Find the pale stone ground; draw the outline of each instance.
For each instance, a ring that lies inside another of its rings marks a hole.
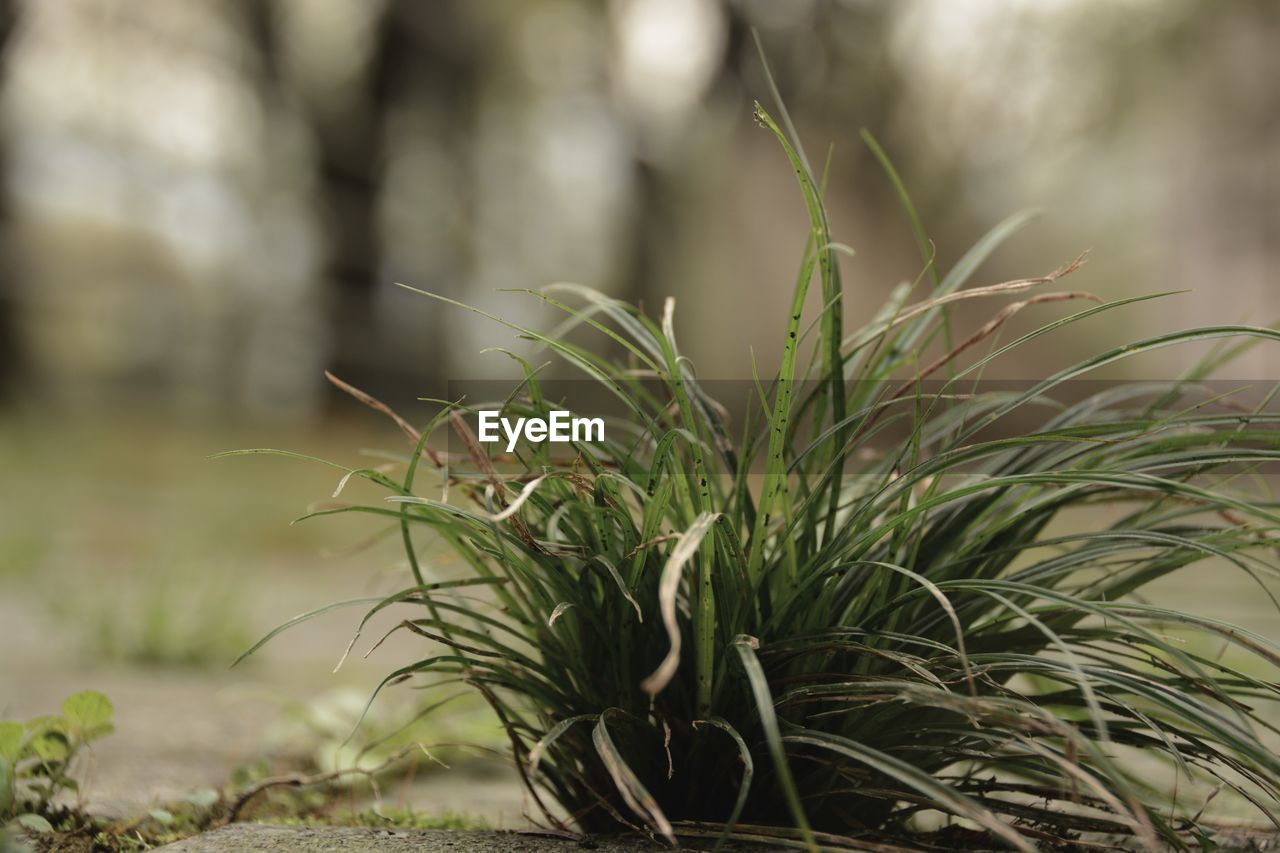
[[[290,707],[324,705],[340,689],[348,702],[366,697],[386,670],[402,663],[413,650],[393,647],[381,660],[362,660],[357,654],[338,676],[330,672],[360,611],[350,610],[283,634],[255,665],[230,670],[223,666],[195,670],[92,663],[70,647],[39,604],[19,594],[0,596],[0,626],[21,640],[15,654],[0,654],[0,718],[21,719],[57,711],[63,698],[81,689],[97,689],[108,695],[115,706],[116,733],[93,745],[84,776],[85,805],[96,814],[131,817],[200,789],[226,787],[233,771],[265,758],[280,766],[300,758],[279,743],[278,730]],[[451,813],[476,818],[495,828],[525,828],[524,796],[513,769],[497,759],[476,758],[441,768],[423,762],[407,790],[398,784],[384,793],[387,802],[429,815]],[[280,621],[298,611],[341,597],[326,583],[299,596],[302,601],[286,610],[278,603],[290,594],[283,591],[263,608],[276,610],[270,618]],[[392,690],[386,699],[407,709],[417,696]],[[373,639],[382,634],[381,628],[369,632]]]
[[[226,786],[233,770],[252,763],[270,750],[269,732],[281,713],[281,697],[302,700],[322,694],[330,665],[306,669],[271,666],[243,672],[160,672],[123,668],[73,668],[63,671],[19,668],[10,658],[0,665],[0,702],[6,713],[20,718],[56,710],[63,697],[82,688],[96,688],[110,696],[116,708],[117,732],[94,746],[85,777],[86,804],[93,812],[115,816],[134,816],[200,788]],[[396,787],[385,794],[387,801],[428,814],[455,813],[477,818],[496,828],[524,827],[524,796],[513,771],[498,760],[479,760],[444,770],[424,764],[407,790]],[[0,603],[0,624],[4,623],[6,607]]]
[[[480,833],[427,830],[398,830],[271,827],[240,824],[160,848],[173,853],[226,853],[243,850],[276,851],[298,851],[302,853],[328,853],[332,851],[376,851],[380,853],[400,853],[410,851],[447,851],[451,853],[571,853],[587,849],[597,853],[633,853],[670,848],[643,840],[628,841],[594,840],[587,844],[568,839],[527,834],[487,832]]]

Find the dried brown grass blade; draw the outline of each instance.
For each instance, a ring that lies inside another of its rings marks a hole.
[[[406,436],[415,447],[422,438],[421,432],[412,426],[409,422],[380,400],[342,380],[329,371],[325,371],[325,376],[328,381],[340,390],[367,406],[391,418]],[[424,443],[422,452],[432,463],[438,467],[442,466],[442,457],[435,451]]]

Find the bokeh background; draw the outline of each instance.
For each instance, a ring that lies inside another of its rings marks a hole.
[[[357,524],[289,527],[288,521],[335,487],[330,470],[276,460],[207,460],[230,447],[281,446],[353,464],[365,448],[398,447],[397,432],[327,386],[326,368],[422,420],[421,396],[441,396],[449,379],[510,375],[506,358],[478,352],[512,337],[491,324],[395,287],[401,281],[538,325],[553,321],[532,299],[498,291],[575,280],[655,308],[674,295],[682,344],[703,377],[746,378],[750,347],[769,369],[807,226],[800,198],[774,140],[752,122],[752,100],[770,101],[751,31],[758,29],[782,94],[815,161],[831,147],[830,203],[835,234],[858,253],[844,262],[850,325],[870,317],[892,286],[916,276],[921,262],[903,213],[858,131],[871,129],[897,163],[945,268],[998,219],[1032,206],[1045,215],[979,271],[978,285],[1048,272],[1090,248],[1093,253],[1071,284],[1109,298],[1159,291],[1190,291],[1091,325],[1003,371],[1024,378],[1117,339],[1210,322],[1280,320],[1280,5],[1270,0],[280,0],[0,0],[0,715],[48,712],[72,689],[98,686],[117,700],[121,733],[100,748],[90,797],[99,808],[124,810],[226,779],[231,769],[267,758],[324,764],[372,684],[398,661],[395,645],[330,673],[353,628],[351,611],[301,627],[241,670],[226,665],[255,636],[299,610],[388,588],[399,570],[393,545],[352,550],[372,531]],[[417,777],[415,801],[518,821],[520,801],[507,776],[478,762],[475,788]],[[1208,575],[1169,592],[1275,636],[1280,626],[1255,593]],[[1275,350],[1255,349],[1229,371],[1235,378],[1275,378]],[[460,713],[438,723],[440,736],[492,737],[492,724]],[[1183,362],[1167,356],[1131,369],[1167,377]],[[387,720],[416,698],[389,699]],[[1046,305],[1018,324],[1056,317]]]

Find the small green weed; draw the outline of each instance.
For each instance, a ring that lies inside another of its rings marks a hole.
[[[304,702],[292,702],[284,707],[279,720],[267,733],[272,749],[284,754],[305,756],[312,768],[327,773],[342,768],[370,769],[379,766],[410,744],[462,744],[494,752],[503,746],[502,733],[489,710],[478,697],[460,696],[446,715],[423,714],[413,701],[389,702],[366,711],[367,694],[353,688],[338,688]],[[472,754],[466,750],[445,748],[450,767],[466,761]]]
[[[152,572],[121,584],[114,594],[102,599],[73,601],[57,608],[65,618],[73,619],[90,629],[85,636],[86,651],[95,660],[127,663],[133,665],[194,669],[226,667],[251,636],[240,587],[223,577],[215,582],[197,577],[189,570],[181,584],[164,572]]]
[[[77,758],[89,744],[112,733],[114,709],[106,696],[95,691],[82,691],[69,697],[63,702],[60,715],[39,716],[23,722],[0,720],[0,818],[17,815],[46,820],[39,815],[49,811],[59,794],[79,792],[79,784],[71,774]]]
[[[124,820],[115,820],[88,813],[79,808],[62,806],[45,807],[40,814],[30,813],[19,816],[10,826],[23,832],[41,850],[90,850],[110,853],[148,850],[209,830],[225,813],[225,804],[222,794],[211,789],[203,789],[154,809],[143,815]]]

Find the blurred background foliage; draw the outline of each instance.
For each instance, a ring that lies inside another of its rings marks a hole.
[[[689,349],[703,376],[744,377],[748,343],[768,362],[802,234],[799,200],[767,136],[751,127],[750,100],[767,97],[749,28],[758,27],[790,108],[816,155],[834,145],[830,195],[837,234],[861,253],[847,264],[850,311],[863,317],[920,264],[901,216],[856,131],[866,126],[881,138],[911,188],[944,267],[992,222],[1023,207],[1044,207],[1048,218],[988,273],[989,279],[1046,271],[1093,247],[1087,287],[1103,293],[1194,288],[1137,323],[1157,329],[1176,316],[1233,321],[1273,310],[1280,144],[1280,7],[1269,0],[912,0],[892,3],[851,0],[542,0],[525,3],[455,0],[198,0],[143,4],[112,0],[4,1],[4,274],[0,286],[4,350],[0,374],[11,398],[95,413],[129,408],[226,416],[316,417],[328,407],[323,366],[368,389],[408,398],[439,391],[446,378],[508,369],[501,357],[475,358],[494,330],[394,288],[396,282],[536,316],[530,301],[496,296],[493,290],[574,279],[651,305],[678,295]]]
[[[997,219],[1031,206],[1047,215],[983,268],[975,285],[1048,272],[1091,247],[1092,261],[1070,284],[1110,298],[1150,291],[1191,290],[1064,337],[1002,374],[1028,378],[1106,341],[1195,324],[1280,319],[1280,5],[1273,0],[242,0],[0,0],[0,618],[9,648],[0,658],[0,714],[36,712],[70,689],[98,685],[116,699],[121,732],[101,763],[107,803],[213,783],[264,747],[259,736],[280,702],[375,683],[386,663],[355,660],[330,677],[350,621],[327,620],[268,650],[251,676],[221,674],[245,640],[306,607],[394,587],[368,569],[396,565],[393,548],[352,553],[367,527],[287,528],[287,519],[334,489],[328,472],[272,461],[206,463],[204,455],[238,446],[285,446],[352,463],[360,447],[398,445],[399,435],[326,385],[325,367],[424,420],[420,396],[443,396],[448,379],[511,375],[509,360],[480,348],[510,342],[507,332],[394,287],[400,281],[534,324],[550,321],[534,300],[495,291],[571,279],[656,308],[674,294],[683,346],[703,378],[748,378],[750,346],[769,372],[806,229],[801,199],[772,138],[752,124],[751,101],[769,97],[750,31],[757,27],[784,97],[815,160],[833,146],[828,198],[836,235],[858,252],[844,262],[850,327],[872,316],[891,287],[917,275],[921,261],[893,192],[857,132],[875,132],[904,176],[945,268]],[[1233,620],[1273,634],[1276,621],[1252,593],[1212,583]],[[1261,350],[1232,368],[1235,377],[1275,377]],[[1164,377],[1178,366],[1168,361],[1139,368]],[[244,678],[273,695],[256,706]],[[1040,323],[1053,308],[1037,308],[1016,324]]]

